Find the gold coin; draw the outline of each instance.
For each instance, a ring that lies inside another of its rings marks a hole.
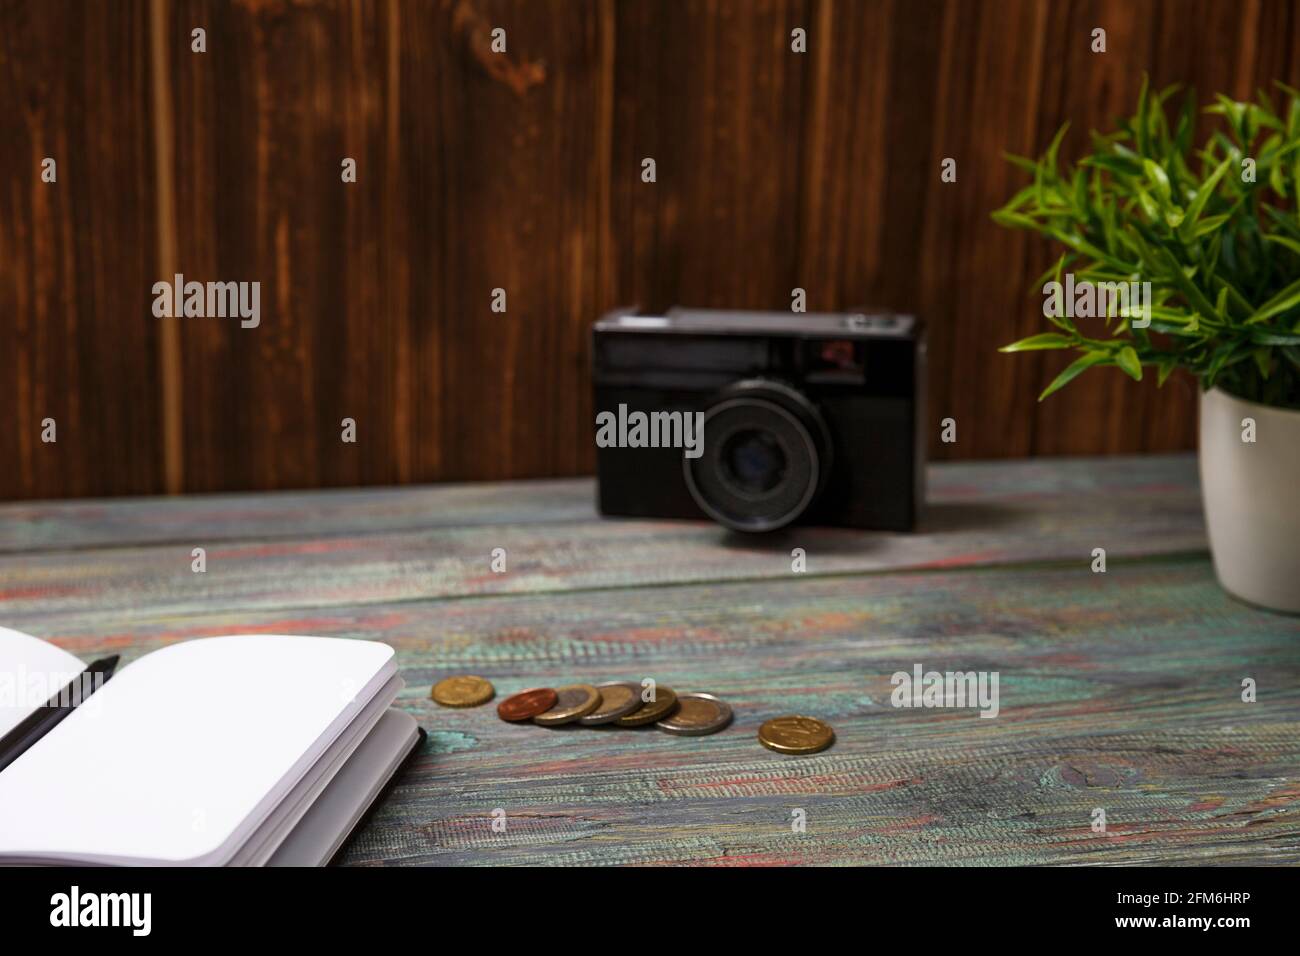
[[[492,699],[495,692],[494,686],[487,680],[479,676],[467,675],[459,675],[444,679],[432,687],[431,697],[436,703],[448,707],[471,707],[480,705]]]
[[[599,705],[601,698],[600,692],[593,686],[588,684],[580,684],[556,688],[557,703],[547,711],[534,717],[534,723],[545,726],[558,726],[574,722],[591,712]]]
[[[762,724],[758,733],[758,739],[762,745],[776,752],[792,754],[811,754],[826,749],[834,742],[835,736],[831,727],[818,719],[800,715],[790,715],[771,719]]]
[[[637,727],[657,722],[675,712],[678,707],[678,701],[675,693],[671,688],[659,685],[656,689],[656,697],[654,701],[643,703],[639,708],[613,722],[613,726],[625,728]]]
[[[641,706],[639,685],[631,682],[607,682],[595,686],[601,696],[600,704],[592,711],[577,722],[584,726],[596,726],[610,723],[636,710]]]

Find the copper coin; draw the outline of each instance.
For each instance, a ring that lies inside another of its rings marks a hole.
[[[649,702],[643,703],[640,708],[613,722],[615,726],[624,728],[637,727],[657,722],[675,712],[678,706],[677,696],[672,689],[661,685],[656,688],[656,700]]]
[[[596,685],[596,689],[600,692],[601,700],[596,709],[579,719],[578,723],[585,726],[597,726],[612,722],[641,707],[640,693],[641,689],[639,685],[631,682],[608,682]]]
[[[815,718],[799,715],[790,715],[771,719],[762,724],[758,733],[758,739],[762,745],[777,752],[791,754],[811,754],[826,749],[835,741],[835,734],[830,726]]]
[[[549,688],[532,688],[512,695],[500,702],[497,709],[500,719],[513,722],[529,720],[555,706],[557,699],[556,690]]]
[[[667,733],[685,736],[699,736],[713,734],[728,726],[733,716],[731,707],[724,701],[714,695],[703,693],[683,693],[678,696],[678,710],[673,714],[656,722],[657,728]]]
[[[572,723],[594,710],[599,705],[601,698],[600,692],[589,683],[562,687],[556,690],[557,702],[545,712],[534,716],[534,723],[545,726],[556,726]]]

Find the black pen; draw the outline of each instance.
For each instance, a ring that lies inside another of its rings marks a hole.
[[[0,739],[0,772],[43,737],[89,696],[111,677],[119,659],[117,654],[92,663],[44,705],[33,712]]]

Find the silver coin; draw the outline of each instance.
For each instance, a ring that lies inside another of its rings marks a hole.
[[[732,708],[726,702],[711,694],[703,693],[683,693],[678,695],[678,708],[672,715],[657,722],[655,727],[667,733],[686,736],[698,736],[716,733],[729,725],[733,716]]]
[[[630,682],[620,682],[614,681],[594,685],[601,694],[601,701],[591,713],[579,719],[578,724],[586,726],[596,726],[610,723],[638,709],[642,703],[640,695],[641,691],[640,685]]]

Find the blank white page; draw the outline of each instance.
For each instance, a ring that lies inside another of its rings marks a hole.
[[[57,694],[85,669],[85,665],[76,657],[52,644],[22,632],[0,627],[0,737]]]
[[[71,860],[100,863],[159,863],[217,865],[226,862],[396,670],[391,647],[381,643],[327,638],[263,635],[218,637],[180,643],[155,651],[126,666],[36,745],[0,773],[0,857],[16,861]]]
[[[406,713],[389,708],[381,717],[372,731],[354,752],[303,817],[265,863],[270,866],[325,866],[353,830],[416,744],[419,731],[415,719]]]
[[[227,866],[261,866],[327,787],[351,755],[365,739],[405,685],[400,676],[393,676],[376,694],[370,702],[340,734],[325,752],[263,821],[259,828],[245,841],[232,859],[227,862]]]

